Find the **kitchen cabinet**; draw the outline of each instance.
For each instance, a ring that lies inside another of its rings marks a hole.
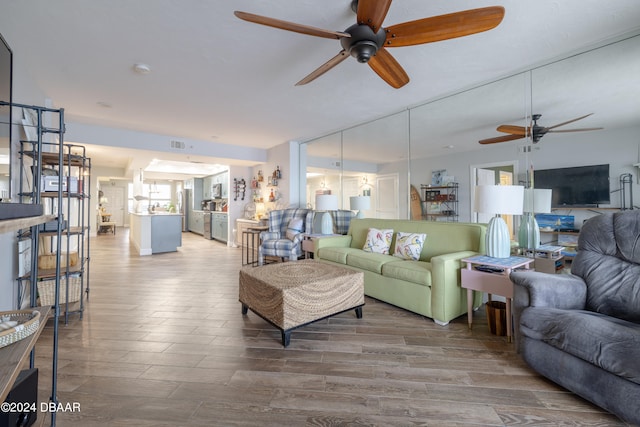
[[[228,198],[229,188],[229,173],[230,172],[227,171],[211,176],[211,181],[209,185],[209,189],[210,191],[213,184],[221,184],[221,194],[220,198],[224,199]]]
[[[193,178],[193,187],[192,191],[193,201],[192,206],[194,210],[202,210],[202,201],[204,198],[204,182],[203,178]]]
[[[208,200],[212,199],[212,194],[211,190],[213,182],[213,178],[212,176],[208,176],[204,178],[203,179],[203,200]]]
[[[227,172],[223,173],[221,178],[222,190],[222,196],[223,200],[228,198],[229,188],[229,174],[230,173]]]
[[[189,219],[189,231],[199,234],[204,235],[204,212],[200,210],[195,210],[190,213]]]
[[[162,213],[153,214],[143,213],[131,213],[129,222],[130,226],[129,238],[139,255],[143,256],[167,252],[175,252],[182,244],[182,218],[180,214]]]
[[[228,238],[228,217],[227,213],[216,212],[212,216],[212,237],[217,240],[224,242],[227,242]]]

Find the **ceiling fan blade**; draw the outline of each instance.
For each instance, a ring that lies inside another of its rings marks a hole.
[[[377,51],[375,55],[370,59],[368,63],[372,70],[386,82],[393,87],[397,89],[408,83],[410,79],[403,68],[387,50],[383,47]]]
[[[313,36],[334,39],[339,39],[345,37],[351,37],[350,34],[344,32],[327,30],[310,26],[290,22],[268,17],[262,16],[240,11],[235,11],[234,15],[239,18],[246,21],[285,30]]]
[[[547,130],[549,130],[577,121],[585,118],[593,114],[594,113],[591,113],[586,115],[561,123],[555,125],[547,128]]]
[[[523,138],[525,136],[515,135],[504,135],[506,136],[502,136],[486,139],[480,140],[479,143],[484,145],[485,144],[491,144],[505,142]]]
[[[498,131],[514,135],[518,135],[523,137],[526,136],[527,132],[527,128],[523,127],[524,126],[506,125],[502,125],[498,127],[497,128]]]
[[[546,133],[564,133],[573,132],[588,131],[601,130],[605,128],[599,127],[595,127],[593,128],[583,128],[577,129],[557,130],[550,130]]]
[[[358,0],[357,21],[360,24],[365,24],[372,28],[376,33],[382,25],[391,4],[392,0]]]
[[[349,56],[345,50],[342,50],[335,56],[326,62],[311,73],[295,84],[295,86],[305,85],[305,84],[309,83],[322,75],[343,61]]]
[[[489,30],[498,26],[504,17],[505,9],[500,6],[489,7],[469,10],[421,19],[391,26],[387,28],[386,47],[393,47],[408,46],[445,40],[469,35]]]

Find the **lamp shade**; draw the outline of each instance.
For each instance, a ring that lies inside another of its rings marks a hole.
[[[350,210],[357,210],[356,218],[364,218],[363,210],[370,209],[370,196],[351,196],[350,199]]]
[[[351,196],[350,199],[350,209],[353,210],[365,210],[370,208],[370,197],[368,196]]]
[[[316,205],[315,209],[319,211],[323,211],[338,210],[338,197],[335,195],[329,195],[324,194],[320,195],[316,195]]]
[[[480,185],[475,187],[475,212],[489,214],[521,215],[523,213],[524,191],[524,186],[498,185]]]
[[[551,189],[535,189],[529,188],[524,190],[524,203],[523,210],[524,212],[541,213],[551,213],[552,191]]]

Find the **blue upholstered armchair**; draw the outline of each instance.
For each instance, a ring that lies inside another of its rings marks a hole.
[[[329,211],[332,217],[334,226],[334,233],[338,234],[347,235],[350,224],[351,219],[355,217],[354,211],[348,210],[337,210],[335,211]]]
[[[259,249],[259,265],[264,265],[264,256],[273,256],[287,259],[291,261],[295,261],[303,254],[302,245],[302,234],[311,229],[313,218],[313,212],[308,209],[300,209],[290,208],[288,209],[271,211],[269,214],[269,230],[261,233],[260,237],[261,243]]]

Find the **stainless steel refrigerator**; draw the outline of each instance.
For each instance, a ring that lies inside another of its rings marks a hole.
[[[188,226],[189,214],[191,210],[190,204],[191,202],[191,189],[184,189],[177,192],[177,199],[178,211],[182,216],[182,231],[184,232],[188,231]]]

